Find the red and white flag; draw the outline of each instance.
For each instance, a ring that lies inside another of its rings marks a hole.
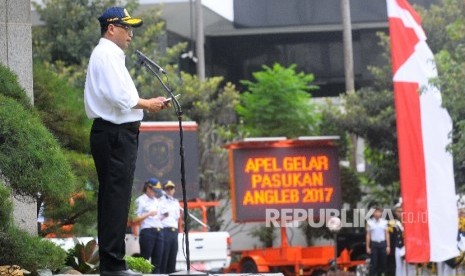
[[[454,257],[459,254],[457,247],[458,218],[455,194],[455,187],[452,155],[446,150],[446,146],[451,142],[452,121],[448,113],[441,105],[442,101],[440,91],[435,87],[429,84],[430,79],[436,77],[437,73],[433,54],[426,42],[426,36],[421,26],[421,20],[419,16],[406,0],[387,0],[391,47],[398,142],[401,191],[404,213],[406,256],[407,262],[440,262]]]

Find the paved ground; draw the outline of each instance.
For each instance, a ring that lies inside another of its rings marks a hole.
[[[175,276],[183,275],[187,275],[198,276],[202,275],[215,276],[251,276],[255,275],[262,276],[266,275],[267,276],[285,276],[281,273],[270,273],[250,274],[251,273],[243,274],[208,274],[204,274],[202,273],[198,274],[195,272],[190,272],[190,274],[170,274],[173,275],[177,275]],[[144,274],[144,276],[169,276],[171,275],[165,274]],[[64,276],[75,275],[77,274],[54,274],[54,276]],[[85,274],[85,276],[99,276],[99,274]]]

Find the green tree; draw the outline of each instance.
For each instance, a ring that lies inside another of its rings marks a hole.
[[[84,86],[87,62],[93,49],[101,36],[98,18],[105,9],[111,6],[121,6],[126,7],[131,14],[138,5],[138,0],[84,0],[72,1],[50,0],[43,0],[42,3],[32,2],[32,4],[39,15],[44,24],[32,28],[33,59],[37,62],[45,64],[45,66],[54,70],[61,76],[68,80],[69,84],[81,88]]]
[[[87,118],[83,107],[84,105],[82,88],[74,87],[69,84],[66,79],[60,76],[45,65],[35,61],[34,66],[34,105],[39,111],[40,116],[43,122],[59,141],[63,148],[80,152],[89,152],[90,148],[88,136],[92,122]]]
[[[76,64],[82,64],[82,59],[89,56],[94,46],[94,42],[100,37],[100,32],[97,19],[107,7],[116,5],[121,6],[126,6],[130,12],[137,6],[137,0],[117,1],[119,0],[76,0],[72,1],[50,0],[44,0],[42,4],[31,2],[45,24],[41,26],[35,26],[33,33],[33,53],[34,57],[40,60],[47,60],[53,63],[61,61],[67,65]]]
[[[0,84],[4,84],[0,90],[0,147],[0,195],[2,199],[0,221],[0,263],[17,264],[35,273],[38,268],[58,269],[64,262],[65,252],[51,243],[42,240],[16,228],[12,222],[10,198],[12,194],[26,196],[30,198],[37,198],[39,194],[42,198],[46,199],[50,206],[57,207],[65,203],[75,188],[75,177],[67,160],[58,142],[42,123],[35,108],[26,99],[26,93],[20,86],[15,75],[6,67],[0,64]]]
[[[56,233],[60,234],[62,225],[74,225],[73,230],[81,235],[95,235],[95,227],[88,227],[96,222],[96,207],[95,196],[97,189],[97,178],[92,158],[88,153],[90,148],[88,135],[90,131],[91,121],[87,119],[83,107],[82,89],[73,87],[63,77],[52,71],[50,67],[35,61],[34,66],[34,92],[35,106],[42,121],[49,131],[56,137],[62,148],[67,149],[63,152],[76,177],[76,190],[68,196],[67,202],[58,208],[53,208],[42,195],[37,198],[39,207],[43,202],[45,205],[44,216],[52,220],[53,224],[48,223],[46,228],[38,234],[45,236],[50,233]]]
[[[295,69],[296,65],[292,65],[287,69],[278,64],[272,66],[274,67],[263,66],[263,71],[252,73],[256,82],[245,80],[241,82],[249,89],[242,94],[240,104],[237,108],[237,111],[243,121],[244,127],[247,133],[251,136],[263,136],[267,137],[278,136],[296,137],[300,135],[315,135],[318,129],[319,117],[317,110],[316,105],[311,103],[309,92],[317,88],[316,86],[311,84],[315,78],[312,74],[296,73]]]
[[[458,191],[463,193],[465,190],[465,171],[464,167],[465,159],[465,98],[463,95],[463,80],[465,77],[465,22],[464,18],[465,12],[465,2],[458,0],[444,0],[432,6],[427,10],[423,8],[419,8],[423,22],[423,26],[427,35],[429,45],[435,54],[435,59],[439,74],[439,76],[434,82],[440,88],[442,95],[443,105],[448,111],[453,121],[454,127],[452,135],[453,139],[453,143],[450,148],[454,157],[454,169],[456,185]]]
[[[97,219],[97,197],[98,183],[94,163],[91,157],[87,154],[81,153],[74,151],[66,151],[66,157],[76,177],[76,190],[68,198],[66,202],[62,204],[57,208],[56,206],[49,206],[45,199],[39,198],[39,203],[43,201],[46,207],[44,211],[44,217],[49,218],[54,222],[50,224],[38,234],[45,236],[51,233],[57,234],[59,237],[61,234],[70,235],[69,230],[63,229],[62,226],[72,226],[72,233],[81,236],[97,236],[97,230],[95,227]]]
[[[385,61],[381,67],[370,66],[369,69],[374,77],[374,83],[370,86],[362,88],[354,92],[351,92],[341,97],[343,105],[343,113],[335,116],[331,120],[340,128],[357,137],[363,138],[365,142],[365,147],[364,156],[366,164],[366,172],[360,175],[362,179],[361,183],[365,186],[369,187],[371,191],[366,198],[367,202],[375,201],[379,203],[388,205],[398,198],[400,193],[398,184],[399,180],[396,123],[393,94],[392,91],[392,75],[391,71],[389,39],[384,33],[378,33],[380,40],[379,44],[384,50],[382,57]],[[352,164],[356,161],[351,159]]]
[[[53,136],[44,126],[40,120],[36,110],[29,103],[26,107],[11,97],[5,95],[11,94],[11,91],[7,92],[3,87],[0,91],[0,119],[2,123],[0,126],[0,162],[2,174],[6,176],[15,193],[35,198],[39,193],[53,201],[61,200],[71,193],[74,189],[75,182],[75,177],[64,154],[57,141]],[[0,64],[0,79],[4,78],[8,81],[14,80],[18,88],[19,86],[15,76],[4,66]],[[25,91],[21,89],[15,89],[17,93],[22,93],[26,95]],[[65,184],[56,186],[57,182]],[[19,96],[16,98],[23,98]]]

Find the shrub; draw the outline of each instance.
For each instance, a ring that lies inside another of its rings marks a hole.
[[[45,66],[36,62],[34,65],[34,106],[37,110],[44,125],[53,133],[63,147],[80,152],[90,152],[89,136],[92,121],[88,119],[84,111],[84,100],[82,87],[76,88],[68,84],[67,79],[58,75]]]
[[[0,63],[0,86],[1,88],[0,93],[15,100],[19,103],[24,107],[30,109],[32,108],[31,100],[28,97],[25,91],[18,83],[17,76],[10,70],[6,67]]]
[[[17,82],[17,77],[7,68],[0,64],[0,186],[0,265],[9,265],[14,264],[34,273],[39,269],[46,269],[55,270],[61,268],[65,262],[66,252],[49,241],[36,237],[31,236],[26,232],[16,228],[12,222],[12,204],[10,198],[11,189],[15,194],[35,198],[40,192],[48,204],[58,204],[68,199],[75,187],[75,179],[70,166],[57,141],[49,131],[45,128],[25,92]],[[5,186],[4,179],[8,180],[9,187]]]
[[[32,237],[26,232],[13,227],[9,227],[4,231],[0,231],[0,265],[8,265],[15,264],[35,274],[36,271],[40,269],[49,269],[54,271],[59,269],[65,265],[66,252],[62,249],[51,242],[37,237]]]
[[[2,231],[10,226],[12,219],[12,203],[10,199],[9,201],[10,193],[10,189],[3,185],[5,184],[0,180],[0,198],[3,200],[0,200],[0,231]]]
[[[150,274],[152,271],[154,267],[150,262],[142,257],[136,257],[126,256],[125,259],[129,268],[129,269],[133,270],[138,271],[144,274]]]
[[[25,93],[16,81],[4,68],[0,67],[0,84],[5,85],[0,87],[0,169],[2,173],[8,180],[15,194],[28,196],[35,198],[39,192],[49,203],[68,199],[75,186],[75,179],[70,166],[57,141],[41,122],[35,109],[29,108],[20,103],[25,96],[19,96]]]

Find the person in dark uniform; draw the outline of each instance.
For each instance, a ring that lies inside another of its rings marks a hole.
[[[412,276],[416,275],[415,265],[406,263],[405,256],[404,236],[403,238],[404,230],[402,221],[403,215],[403,210],[400,202],[394,207],[394,211],[395,219],[390,223],[390,227],[393,232],[393,243],[395,251],[395,262],[396,266],[395,275],[398,276]]]

